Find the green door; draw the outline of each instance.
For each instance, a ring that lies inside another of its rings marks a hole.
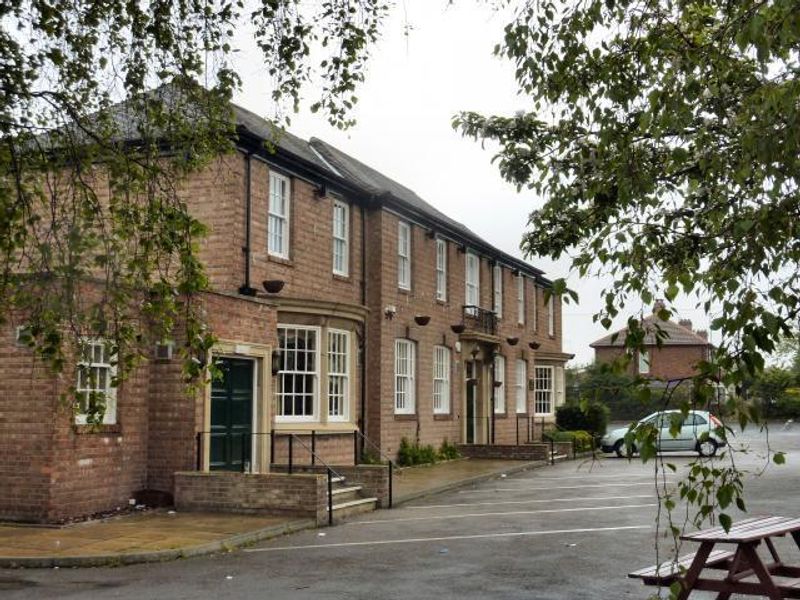
[[[223,375],[212,382],[211,399],[210,453],[209,462],[211,470],[224,470],[243,471],[251,461],[251,439],[253,404],[253,386],[254,364],[252,360],[222,358],[216,363]]]

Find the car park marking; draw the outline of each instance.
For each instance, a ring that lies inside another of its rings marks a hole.
[[[578,489],[595,488],[618,487],[643,486],[654,486],[654,481],[649,482],[627,483],[608,483],[593,485],[589,484],[570,486],[549,486],[545,488],[539,487],[500,488],[495,488],[483,490],[462,490],[457,493],[464,494],[487,493],[502,492],[535,491],[561,489]],[[660,486],[662,482],[658,481]]]
[[[398,539],[322,544],[243,549],[243,552],[267,552],[310,549],[317,549],[364,546],[453,541],[475,539],[486,539],[516,537],[536,536],[560,534],[615,532],[634,530],[651,529],[652,525],[637,525],[632,526],[549,530],[479,534]]]
[[[420,521],[440,520],[470,518],[513,515],[525,515],[582,512],[591,511],[614,510],[626,508],[651,508],[659,505],[656,503],[648,503],[644,504],[637,504],[591,507],[581,507],[550,509],[527,510],[478,513],[470,513],[447,515],[416,517],[406,517],[394,519],[379,519],[373,520],[355,521],[344,523],[346,525],[358,525]]]
[[[594,479],[640,479],[650,477],[652,480],[653,474],[635,475],[628,475],[624,473],[613,475],[596,475],[590,472],[583,475],[567,475],[559,477],[557,476],[536,476],[525,479],[520,478],[513,480],[520,482],[546,480],[560,480],[577,479],[586,480],[587,478]]]
[[[405,506],[406,509],[425,509],[476,506],[489,505],[495,506],[500,505],[509,505],[535,503],[574,502],[604,500],[622,500],[633,499],[652,498],[652,494],[640,494],[642,495],[591,497],[577,497],[546,499],[523,500],[511,501],[473,502],[432,505],[425,505]]]
[[[477,513],[416,517],[408,517],[393,519],[383,519],[377,520],[355,521],[344,523],[347,525],[362,525],[405,522],[473,518],[520,515],[526,515],[581,512],[592,511],[615,510],[627,508],[648,508],[658,506],[658,503],[649,503],[645,504],[638,504],[592,507],[580,507],[553,509],[546,509],[515,511]]]

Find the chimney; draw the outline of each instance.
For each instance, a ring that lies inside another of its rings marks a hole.
[[[692,321],[689,319],[682,319],[679,321],[679,325],[686,328],[690,330],[692,330]]]
[[[655,314],[656,314],[666,307],[663,299],[657,299],[654,303],[652,311],[654,315]]]
[[[707,341],[708,341],[708,334],[707,330],[699,330],[695,332],[696,334]]]

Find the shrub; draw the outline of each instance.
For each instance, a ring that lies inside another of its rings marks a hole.
[[[417,443],[412,443],[404,436],[401,440],[398,455],[397,464],[400,466],[411,466],[421,464],[428,464],[435,463],[437,459],[437,453],[434,447],[430,444],[421,446]]]
[[[439,458],[443,460],[451,460],[459,458],[461,456],[457,448],[456,444],[450,442],[445,438],[439,450]]]
[[[594,448],[592,443],[593,437],[589,432],[582,430],[577,430],[573,431],[553,431],[548,434],[555,442],[574,442],[575,452],[583,452],[590,451]]]
[[[595,435],[601,435],[605,433],[607,427],[609,415],[609,410],[603,403],[595,401],[588,404],[585,411],[577,404],[567,404],[558,408],[556,412],[556,424],[562,429],[570,431],[585,431]]]

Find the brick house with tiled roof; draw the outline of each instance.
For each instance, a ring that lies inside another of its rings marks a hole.
[[[199,250],[212,288],[200,298],[208,324],[218,341],[207,359],[220,365],[224,377],[189,397],[182,382],[179,360],[164,346],[115,390],[109,384],[114,366],[101,339],[91,343],[91,369],[100,374],[92,391],[106,396],[109,406],[102,426],[85,427],[71,406],[59,400],[70,374],[54,377],[16,337],[15,323],[4,324],[0,337],[4,374],[0,397],[0,518],[30,521],[57,521],[124,506],[142,490],[173,496],[180,473],[250,472],[269,473],[286,458],[293,438],[295,461],[309,461],[309,448],[329,464],[354,464],[355,451],[367,445],[395,458],[402,437],[437,446],[444,441],[473,444],[515,444],[528,419],[553,419],[555,408],[565,400],[563,365],[572,356],[563,352],[561,301],[544,297],[551,283],[537,267],[504,253],[403,186],[319,139],[306,141],[275,128],[247,110],[233,106],[238,133],[236,152],[218,158],[184,183],[189,211],[210,229]],[[184,475],[188,487],[207,484]]]
[[[701,361],[707,359],[712,346],[709,342],[706,330],[693,330],[691,320],[682,319],[676,323],[670,320],[663,320],[656,314],[664,306],[656,302],[653,313],[642,320],[642,326],[646,332],[644,342],[645,350],[639,353],[629,366],[630,373],[664,381],[689,377],[696,374],[696,365]],[[628,328],[624,328],[598,339],[589,345],[595,350],[595,360],[599,363],[613,361],[624,353],[624,343]],[[659,346],[656,342],[656,334],[660,330],[664,335]]]

